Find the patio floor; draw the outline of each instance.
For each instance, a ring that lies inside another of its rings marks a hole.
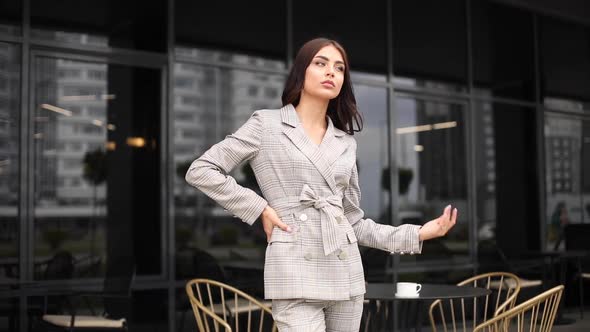
[[[579,308],[569,308],[565,309],[563,317],[574,320],[576,321],[571,324],[563,325],[554,325],[552,331],[557,332],[586,332],[590,331],[590,307],[586,307],[584,313],[584,319],[581,319],[580,316]]]

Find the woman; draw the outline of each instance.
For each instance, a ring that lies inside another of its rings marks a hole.
[[[360,128],[362,121],[356,107],[346,53],[340,44],[332,40],[320,38],[308,41],[299,51],[286,82],[282,98],[284,106],[279,110],[257,110],[243,126],[207,151],[190,166],[185,179],[245,222],[252,224],[260,216],[268,242],[265,263],[265,297],[272,300],[273,317],[280,331],[358,331],[362,312],[365,284],[358,244],[402,254],[420,253],[422,241],[442,236],[456,223],[457,210],[447,206],[440,217],[421,226],[407,225],[396,227],[376,223],[370,219],[363,219],[364,213],[360,208],[360,199],[353,122]],[[264,197],[239,185],[227,174],[236,166],[247,159],[250,163]]]

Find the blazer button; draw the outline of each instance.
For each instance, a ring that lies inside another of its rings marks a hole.
[[[341,251],[338,256],[340,260],[345,260],[347,257],[347,253],[345,251]]]
[[[300,221],[304,222],[308,220],[308,216],[304,213],[302,213],[299,217]]]
[[[310,253],[306,253],[304,256],[304,259],[308,261],[311,261],[313,257],[314,256]]]
[[[342,216],[337,216],[335,219],[337,222],[338,223],[340,224],[342,221]]]

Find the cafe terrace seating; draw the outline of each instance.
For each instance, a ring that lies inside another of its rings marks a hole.
[[[248,331],[265,331],[269,329],[274,332],[278,330],[272,318],[271,305],[271,301],[261,301],[238,289],[224,283],[209,279],[194,279],[187,282],[185,289],[191,303],[199,331],[224,331],[229,332],[246,329]]]
[[[474,276],[458,283],[457,286],[470,287],[481,287],[492,291],[487,296],[479,298],[473,298],[451,299],[445,300],[439,299],[434,301],[431,305],[429,311],[429,316],[432,330],[436,332],[440,327],[443,331],[452,330],[471,331],[477,325],[513,307],[520,291],[520,279],[515,275],[508,272],[491,272]]]
[[[559,285],[536,296],[490,319],[475,327],[474,332],[487,331],[516,331],[520,332],[531,331],[550,332],[552,328],[563,291],[564,285]]]
[[[580,315],[582,319],[584,316],[584,280],[590,279],[590,225],[586,224],[570,224],[566,226],[564,231],[565,235],[565,245],[567,251],[580,251],[585,252],[586,259],[577,259],[576,276],[579,280],[579,293]]]
[[[43,331],[86,331],[90,330],[111,331],[127,331],[127,322],[125,317],[121,317],[114,310],[110,310],[111,307],[117,308],[121,301],[128,301],[131,297],[131,285],[135,276],[135,266],[124,261],[119,262],[112,262],[110,268],[107,269],[107,274],[104,280],[103,290],[98,292],[72,292],[67,290],[55,292],[65,294],[59,298],[66,305],[58,306],[61,308],[68,308],[67,313],[48,313],[46,307],[45,312],[34,328],[34,330]],[[103,302],[104,311],[100,314],[95,312],[93,307],[89,306],[92,315],[80,315],[78,311],[71,301],[77,298],[83,299],[94,298],[100,298]]]

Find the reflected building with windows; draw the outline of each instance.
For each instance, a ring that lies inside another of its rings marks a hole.
[[[492,246],[511,253],[554,248],[561,223],[590,223],[590,23],[587,6],[545,1],[447,0],[343,2],[328,12],[309,10],[317,4],[311,0],[240,2],[235,3],[162,0],[143,3],[140,11],[133,3],[122,2],[115,8],[98,1],[74,2],[30,0],[0,1],[0,283],[15,287],[28,283],[53,291],[102,287],[103,280],[134,270],[131,298],[112,309],[129,320],[131,330],[187,331],[196,329],[183,288],[187,279],[198,277],[218,278],[262,298],[266,237],[258,222],[252,228],[186,183],[184,176],[192,160],[244,124],[255,110],[280,108],[283,86],[297,49],[307,40],[320,35],[339,40],[348,51],[357,106],[364,118],[364,130],[355,134],[364,216],[386,225],[419,224],[437,217],[448,203],[460,210],[459,223],[447,237],[425,243],[422,255],[393,256],[375,249],[361,248],[367,281],[408,280],[453,283],[486,268],[482,248]],[[40,299],[22,287],[17,303],[25,305],[14,319],[0,309],[0,330],[28,331]],[[259,192],[255,177],[246,162],[228,172],[242,185]],[[59,270],[53,264],[60,256],[72,258]]]
[[[17,120],[17,116],[12,110],[19,107],[19,91],[18,84],[20,73],[18,66],[13,65],[19,61],[20,54],[19,50],[5,43],[0,43],[0,235],[0,239],[6,243],[18,243],[17,233],[18,227],[16,220],[18,213],[16,206],[18,202],[19,174],[18,163],[18,145],[13,143],[19,141],[19,131],[16,124]]]

